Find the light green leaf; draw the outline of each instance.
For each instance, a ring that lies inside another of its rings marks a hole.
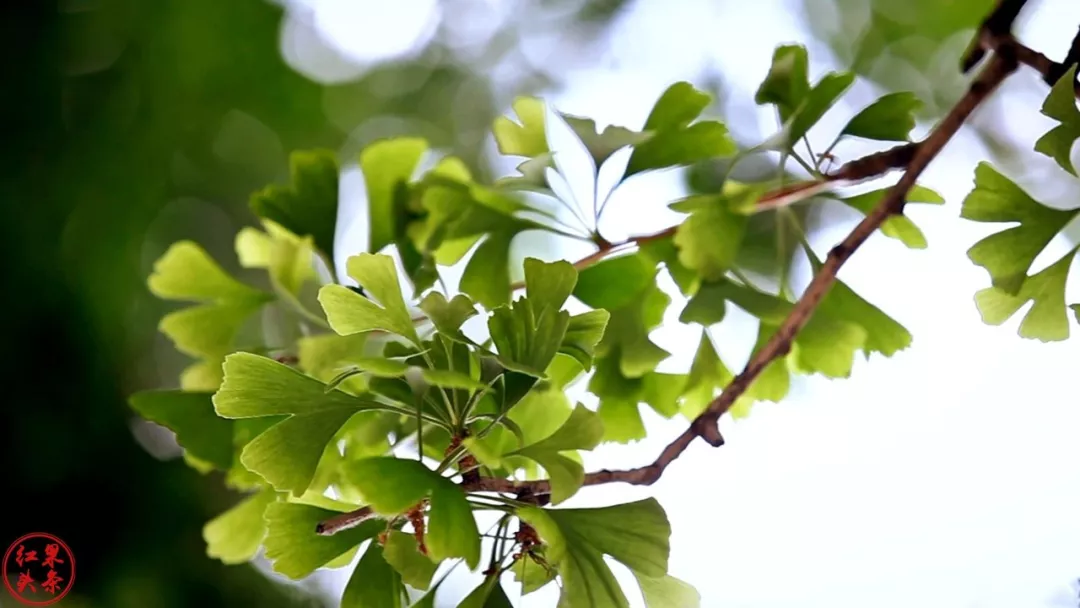
[[[645,132],[652,136],[635,146],[625,173],[627,177],[643,171],[690,164],[712,158],[730,156],[736,153],[737,147],[724,124],[716,121],[703,121],[692,124],[710,102],[710,96],[687,82],[679,82],[670,86],[661,96],[650,113],[645,125]]]
[[[340,608],[401,608],[407,596],[401,577],[385,558],[383,547],[372,541],[365,551],[345,588],[342,598]]]
[[[457,608],[511,608],[513,607],[499,583],[499,576],[487,576],[482,584],[472,591],[459,603]]]
[[[805,47],[798,45],[781,45],[775,49],[769,73],[755,94],[755,101],[758,105],[775,104],[779,111],[781,122],[786,122],[804,100],[810,89],[808,77],[808,57]]]
[[[901,325],[882,311],[862,298],[843,282],[837,280],[820,304],[816,314],[827,315],[861,327],[865,334],[865,340],[860,348],[867,356],[874,351],[888,357],[911,345],[912,335]]]
[[[244,466],[263,477],[281,491],[290,491],[295,495],[301,495],[309,486],[326,445],[348,419],[359,411],[383,409],[387,407],[376,402],[351,396],[339,390],[326,391],[323,383],[274,360],[250,353],[240,352],[225,357],[225,381],[212,399],[218,415],[227,418],[244,418],[291,415],[263,432],[244,447],[240,458]]]
[[[570,314],[559,309],[572,290],[573,284],[565,284],[565,269],[569,264],[565,262],[545,263],[531,258],[526,260],[525,269],[526,283],[545,287],[555,290],[549,293],[527,288],[527,295],[515,301],[512,306],[504,306],[494,309],[488,321],[489,332],[498,352],[500,362],[509,369],[540,378],[561,347],[570,322]]]
[[[249,561],[256,553],[267,533],[267,527],[263,515],[268,505],[275,502],[276,494],[272,489],[265,489],[247,497],[227,511],[205,524],[202,531],[203,538],[207,544],[207,555],[229,565],[239,564]]]
[[[303,493],[310,486],[326,446],[342,427],[359,410],[353,409],[333,409],[319,412],[294,415],[276,424],[258,436],[243,448],[240,459],[245,468],[260,475],[280,491],[290,491],[295,495]]]
[[[437,477],[432,471],[416,460],[407,460],[390,457],[376,457],[363,459],[349,464],[344,472],[346,479],[355,484],[375,513],[385,516],[398,515],[415,506],[429,494]]]
[[[586,370],[591,369],[596,347],[603,337],[610,315],[608,311],[600,309],[591,311],[570,317],[566,331],[558,352],[571,356]]]
[[[707,333],[702,331],[699,346],[692,364],[681,399],[681,411],[689,419],[694,419],[705,410],[714,397],[725,387],[730,383],[734,376],[720,359]]]
[[[254,313],[272,298],[269,294],[250,287],[234,279],[224,272],[202,248],[190,241],[181,241],[174,244],[154,263],[154,270],[148,280],[149,289],[157,296],[165,299],[195,301],[203,304],[173,312],[162,318],[158,328],[172,340],[177,349],[186,354],[203,359],[204,366],[186,372],[185,388],[211,389],[216,375],[209,372],[208,368],[220,366],[220,360],[226,354],[235,350],[234,341],[241,328]]]
[[[713,280],[721,278],[733,264],[742,244],[748,220],[747,216],[733,212],[728,207],[724,199],[717,197],[709,204],[701,205],[679,225],[673,241],[679,250],[679,261],[686,267],[697,271],[703,278]]]
[[[264,233],[249,227],[245,228],[237,235],[235,247],[242,266],[250,268],[264,268],[269,270],[271,280],[279,291],[294,297],[298,296],[304,283],[316,280],[316,275],[313,263],[315,247],[312,236],[300,237],[273,221],[264,219],[263,224],[267,232]]]
[[[367,340],[367,334],[355,334],[347,336],[340,336],[334,333],[325,333],[301,337],[297,342],[300,369],[307,374],[323,382],[328,382],[348,366],[366,358],[365,347]],[[354,380],[344,384],[352,388],[358,388]]]
[[[563,580],[559,606],[627,607],[629,603],[602,556],[607,555],[631,569],[635,574],[656,578],[667,575],[670,529],[666,515],[655,499],[649,499],[610,507],[587,509],[540,509],[533,507],[519,509],[518,516],[534,527],[547,546],[546,555],[552,565],[557,567]]]
[[[548,152],[545,128],[545,106],[542,100],[530,97],[517,97],[512,104],[512,108],[519,118],[520,124],[513,122],[509,117],[503,116],[497,117],[492,128],[500,154],[534,157]]]
[[[604,336],[594,351],[598,358],[611,357],[618,361],[618,369],[622,376],[630,378],[638,378],[651,371],[671,354],[650,340],[648,333],[662,322],[663,315],[671,300],[655,283],[650,283],[643,292],[638,293],[634,301],[622,308],[611,310]]]
[[[600,402],[597,412],[601,420],[604,431],[604,440],[617,443],[627,443],[644,439],[647,434],[640,412],[638,400],[640,396],[640,390],[635,390],[634,399],[622,399],[612,396],[606,396]],[[640,379],[631,379],[636,384],[640,384]]]
[[[480,542],[479,533],[464,494],[460,488],[417,461],[386,457],[365,458],[346,465],[344,472],[345,478],[355,485],[376,514],[388,516],[398,515],[415,506],[431,494],[431,509],[428,536],[429,550],[433,558],[439,560],[451,557],[463,557],[472,569],[479,563]]]
[[[927,247],[927,241],[921,230],[907,217],[903,215],[892,215],[880,227],[881,232],[886,236],[897,239],[912,249],[922,249]],[[838,198],[839,201],[867,215],[876,207],[890,188],[884,188],[845,198]],[[906,202],[913,203],[944,204],[945,200],[937,192],[922,186],[916,185],[907,193]]]
[[[860,326],[831,316],[815,314],[801,331],[793,344],[789,358],[794,369],[805,374],[820,373],[828,377],[837,378],[849,378],[853,365],[855,352],[862,349],[867,339],[867,332]]]
[[[647,259],[645,255],[636,253],[606,259],[580,271],[573,293],[575,297],[592,308],[614,310],[632,303],[644,289],[654,283],[657,272],[656,263]]]
[[[785,128],[788,138],[789,146],[792,146],[808,132],[850,87],[854,82],[855,74],[851,72],[832,72],[825,75],[809,92],[787,122]]]
[[[744,393],[744,397],[757,401],[764,401],[779,402],[787,395],[790,389],[790,375],[787,365],[787,357],[782,357],[774,360],[766,366]],[[778,330],[778,326],[762,321],[759,326],[757,339],[751,357],[755,356],[758,352]]]
[[[416,345],[420,343],[412,318],[405,305],[393,259],[387,255],[363,253],[349,258],[347,265],[349,276],[357,280],[364,289],[373,299],[361,295],[343,285],[326,285],[320,289],[319,298],[332,328],[341,336],[379,330],[391,332],[406,338]]]
[[[599,444],[603,436],[603,428],[597,415],[583,405],[578,404],[571,413],[570,417],[553,433],[544,439],[512,453],[522,453],[544,451],[592,450]]]
[[[1072,148],[1080,135],[1080,110],[1077,109],[1074,85],[1076,78],[1077,67],[1074,63],[1059,79],[1052,87],[1041,109],[1043,114],[1056,120],[1060,123],[1040,138],[1035,144],[1034,150],[1052,158],[1066,171],[1076,177],[1077,173],[1071,159]]]
[[[573,291],[577,278],[577,272],[571,264],[563,260],[547,263],[535,258],[528,257],[524,261],[524,269],[526,288],[526,297],[533,302],[534,309],[540,313],[545,307],[554,310],[560,310]]]
[[[467,344],[473,344],[461,331],[461,326],[469,319],[477,314],[477,310],[469,297],[463,294],[457,294],[448,302],[442,293],[433,291],[426,296],[419,306],[433,323],[440,334],[454,340]]]
[[[514,579],[522,585],[522,594],[529,594],[545,586],[554,580],[556,576],[556,571],[552,568],[543,566],[527,556],[524,556],[515,562],[511,568],[514,574]],[[538,548],[533,551],[540,551]]]
[[[265,541],[266,556],[273,564],[274,571],[295,580],[303,579],[319,568],[354,548],[365,540],[372,538],[385,529],[385,522],[375,519],[366,521],[357,526],[329,536],[323,536],[316,533],[316,527],[320,522],[339,514],[339,512],[303,504],[284,502],[273,502],[266,507],[264,516],[267,526],[267,533]]]
[[[865,332],[865,340],[860,348],[867,357],[874,351],[888,357],[910,346],[912,337],[909,331],[882,311],[862,298],[849,287],[841,281],[835,281],[819,305],[814,317],[826,316],[859,326]],[[814,271],[818,272],[823,264],[808,248],[807,253]]]
[[[679,412],[678,400],[684,389],[688,378],[686,374],[674,374],[655,372],[651,372],[642,377],[642,398],[652,409],[665,418],[671,418]]]
[[[177,241],[154,263],[153,272],[148,280],[149,289],[156,296],[163,299],[208,302],[266,301],[267,294],[241,283],[230,276],[198,245],[191,241]]]
[[[161,320],[158,327],[160,331],[170,338],[177,350],[190,356],[216,360],[235,350],[234,341],[241,328],[264,303],[257,301],[240,301],[199,305],[186,308],[165,315]]]
[[[1065,300],[1065,288],[1070,266],[1077,250],[1075,248],[1052,265],[1027,279],[1015,296],[992,286],[976,293],[975,300],[984,322],[993,325],[1000,325],[1009,319],[1028,301],[1035,300],[1018,329],[1022,338],[1037,339],[1043,342],[1060,341],[1069,338],[1070,332]]]
[[[642,133],[630,130],[620,126],[609,125],[600,133],[594,120],[561,114],[564,119],[581,141],[592,158],[596,168],[601,167],[606,160],[614,153],[623,148],[640,144],[646,141],[651,137],[651,133]]]
[[[911,130],[916,126],[916,114],[924,104],[912,92],[895,92],[883,96],[856,114],[841,131],[840,135],[846,135],[881,141],[909,141]]]
[[[646,608],[699,608],[701,604],[701,596],[694,587],[679,579],[669,575],[658,577],[651,577],[635,574],[638,583],[641,588]]]
[[[397,240],[404,232],[405,226],[400,223],[407,200],[410,180],[421,158],[428,148],[427,141],[417,138],[392,138],[378,141],[366,147],[360,154],[360,166],[365,179],[369,216],[369,252],[376,253]],[[359,280],[350,267],[349,274]]]
[[[254,194],[250,201],[251,210],[260,217],[276,223],[295,235],[312,237],[315,246],[332,265],[337,215],[339,173],[336,154],[329,150],[305,150],[293,152],[290,158],[291,185],[273,184]]]
[[[1019,292],[1034,260],[1047,245],[1077,214],[1077,210],[1066,211],[1049,208],[1037,202],[1018,186],[984,162],[978,165],[975,175],[975,189],[963,200],[961,217],[978,222],[1018,222],[1019,225],[991,235],[981,240],[968,250],[968,256],[975,264],[984,267],[990,274],[993,286],[1008,294],[1014,295]]]
[[[306,414],[344,410],[357,411],[382,407],[378,403],[352,396],[340,391],[325,392],[325,384],[273,359],[251,353],[239,352],[226,357],[224,366],[225,380],[213,399],[215,409],[219,416],[227,418],[241,418],[295,414]]]
[[[478,247],[467,264],[458,287],[486,308],[491,309],[507,304],[511,294],[511,280],[509,272],[509,250],[513,239],[521,229],[515,228],[492,232]]]
[[[430,518],[427,542],[431,558],[437,560],[459,557],[464,559],[469,568],[474,569],[479,565],[481,546],[479,531],[471,509],[463,491],[451,482],[440,477],[432,485]]]
[[[418,544],[414,535],[396,530],[390,530],[383,548],[383,555],[385,559],[401,576],[402,582],[414,588],[421,590],[427,590],[438,565],[419,551]]]
[[[532,459],[541,465],[547,472],[551,481],[552,490],[551,497],[552,504],[559,504],[572,496],[579,490],[584,479],[584,470],[581,464],[561,453],[574,450],[592,450],[599,444],[604,435],[604,428],[597,414],[578,404],[567,421],[551,435],[540,441],[506,454],[506,456],[520,455]]]
[[[177,442],[191,455],[212,465],[219,470],[226,470],[233,464],[234,454],[233,439],[234,433],[233,422],[220,417],[215,412],[211,392],[187,392],[176,390],[150,390],[136,393],[129,398],[130,406],[144,418],[167,428],[175,433]]]

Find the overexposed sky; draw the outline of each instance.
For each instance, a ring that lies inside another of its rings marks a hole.
[[[858,362],[851,379],[801,378],[782,404],[758,404],[748,419],[722,422],[728,445],[717,450],[698,442],[651,488],[608,486],[584,490],[566,506],[598,506],[656,495],[673,524],[671,573],[697,586],[706,608],[874,607],[971,608],[1061,607],[1078,605],[1074,582],[1080,575],[1080,416],[1075,373],[1080,347],[1077,338],[1052,345],[1020,339],[1015,332],[1028,306],[1000,328],[983,325],[971,297],[989,282],[986,273],[966,259],[967,247],[1000,227],[974,224],[959,219],[960,200],[971,190],[974,166],[988,155],[970,134],[961,134],[927,171],[922,182],[946,196],[945,206],[914,205],[908,211],[928,236],[929,249],[912,251],[876,234],[841,272],[841,279],[903,324],[914,334],[913,346],[891,358]],[[676,80],[698,81],[709,67],[719,66],[739,95],[750,96],[767,71],[774,46],[788,41],[810,45],[813,79],[838,66],[803,30],[796,1],[639,0],[613,28],[607,46],[613,60],[567,73],[564,90],[544,97],[561,111],[638,128],[661,91]],[[379,9],[349,10],[349,2],[306,0],[344,53],[372,57],[404,54],[396,23],[422,42],[437,2],[381,3]],[[680,195],[678,175],[669,173],[636,180],[613,199],[603,228],[610,238],[652,232],[677,220],[665,205]],[[1059,57],[1080,24],[1080,6],[1068,0],[1031,1],[1020,35]],[[1028,147],[1052,124],[1037,112],[1044,92],[1030,75],[1020,75],[998,95],[1009,119],[1003,128],[1008,137]],[[684,420],[665,421],[643,408],[650,438],[631,446],[605,446],[585,456],[592,467],[645,465],[686,425]],[[742,366],[753,339],[755,325],[735,310],[715,334],[730,367]],[[663,368],[686,370],[699,332],[693,327],[660,330],[653,338],[675,355]],[[872,97],[872,86],[859,82],[848,105],[840,104],[819,127],[824,139]],[[339,234],[339,255],[363,244],[362,213],[345,210],[356,220]],[[1062,172],[1041,156],[1018,182],[1062,180]],[[514,585],[506,586],[516,604],[530,608],[554,605],[555,585],[519,600]],[[850,213],[847,221],[815,238],[820,256],[855,223]],[[750,131],[771,129],[770,112],[763,109]],[[349,39],[350,22],[363,29],[365,40]],[[849,146],[842,153],[850,159],[870,149]],[[542,61],[546,47],[539,42],[529,49]],[[674,324],[681,305],[677,298],[667,317]],[[553,146],[573,156],[556,132]],[[340,591],[347,569],[331,578]],[[1042,255],[1034,271],[1055,259]],[[566,249],[567,258],[579,257],[581,249]],[[518,159],[507,159],[503,170],[510,172]],[[1074,279],[1068,294],[1080,294]]]

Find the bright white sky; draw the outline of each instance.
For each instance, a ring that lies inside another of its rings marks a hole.
[[[664,504],[673,525],[671,573],[698,587],[705,607],[752,608],[828,607],[1028,608],[1077,606],[1074,582],[1080,575],[1080,454],[1080,410],[1074,373],[1080,341],[1046,344],[1022,340],[1016,334],[1022,313],[1000,328],[983,325],[971,297],[989,282],[985,272],[968,262],[966,248],[997,228],[968,223],[958,218],[961,199],[971,189],[974,165],[987,156],[973,138],[964,134],[931,166],[922,182],[947,196],[947,206],[917,206],[909,211],[930,239],[928,250],[914,251],[876,235],[840,273],[843,280],[914,333],[913,347],[891,358],[860,362],[850,380],[803,379],[782,404],[759,404],[748,419],[723,424],[728,445],[718,450],[697,443],[651,489],[611,486],[583,491],[566,506],[599,506],[654,495]],[[793,1],[641,0],[613,29],[609,47],[613,61],[596,61],[597,67],[568,74],[564,93],[545,96],[558,110],[637,128],[662,90],[678,79],[697,81],[706,67],[717,64],[742,95],[750,95],[767,71],[774,45],[791,41],[809,44],[814,78],[830,67],[828,53],[804,33]],[[403,53],[429,36],[435,3],[421,0],[356,7],[345,0],[306,0],[316,11],[318,25],[353,59],[366,61]],[[604,227],[610,238],[653,231],[674,221],[664,204],[679,195],[677,178],[669,174],[643,180],[616,196]],[[1020,34],[1053,56],[1060,56],[1080,21],[1080,4],[1067,0],[1031,2]],[[1044,92],[1031,77],[1021,76],[1004,91],[1008,135],[1027,147],[1049,127],[1037,109]],[[586,457],[591,465],[620,467],[648,463],[686,423],[663,420],[645,410],[651,438],[633,446],[604,447]],[[716,336],[730,367],[743,365],[755,326],[731,313]],[[696,330],[659,331],[654,339],[676,355],[664,368],[685,371],[696,344]],[[831,113],[820,130],[828,137],[844,118],[869,101],[869,86],[860,82],[850,104]],[[1036,159],[1033,171],[1017,180],[1038,185],[1044,175],[1061,179],[1052,161]],[[356,221],[339,242],[339,254],[347,257],[366,229]],[[554,605],[554,585],[515,603],[532,608]],[[851,221],[816,239],[819,255],[848,231]],[[285,46],[294,65],[308,65],[286,32]],[[535,255],[577,257],[580,250],[549,251]],[[849,159],[865,151],[854,146],[841,152]],[[769,130],[770,113],[763,110],[761,130]],[[1036,270],[1057,258],[1045,256],[1036,261]],[[680,310],[677,300],[669,314],[672,323]],[[331,584],[339,591],[345,581],[336,575]],[[468,5],[497,5],[477,0]]]

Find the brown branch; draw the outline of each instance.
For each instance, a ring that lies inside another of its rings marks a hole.
[[[821,300],[828,294],[841,268],[862,244],[891,216],[902,214],[908,193],[922,173],[958,131],[978,106],[1021,64],[1028,65],[1045,76],[1058,65],[1009,36],[995,33],[981,38],[993,53],[987,65],[970,85],[966,93],[923,141],[903,145],[850,162],[825,178],[829,181],[867,179],[895,169],[905,168],[903,176],[882,198],[876,207],[838,244],[832,248],[811,282],[772,337],[751,359],[744,368],[688,427],[683,433],[665,447],[653,463],[637,468],[622,470],[602,470],[587,473],[582,484],[588,486],[619,482],[634,485],[651,485],[659,479],[667,468],[699,437],[714,447],[722,446],[725,442],[718,429],[718,421],[770,363],[788,354],[798,333],[811,318]],[[550,494],[550,482],[546,480],[516,481],[498,478],[480,478],[460,485],[467,492],[488,492],[537,496]],[[329,535],[354,526],[374,516],[368,506],[349,513],[345,513],[318,524],[318,534]],[[575,263],[575,267],[584,267],[629,244],[639,244],[670,236],[676,230],[676,226],[654,234],[629,239],[622,243],[612,244]],[[1008,5],[1017,9],[1024,1],[1001,0],[998,6]]]

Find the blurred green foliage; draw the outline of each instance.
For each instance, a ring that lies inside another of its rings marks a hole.
[[[981,20],[993,8],[994,0],[803,0],[807,25],[814,37],[828,44],[841,64],[890,91],[913,91],[925,103],[924,116],[937,116],[952,105],[967,82],[959,70],[959,59]]]

